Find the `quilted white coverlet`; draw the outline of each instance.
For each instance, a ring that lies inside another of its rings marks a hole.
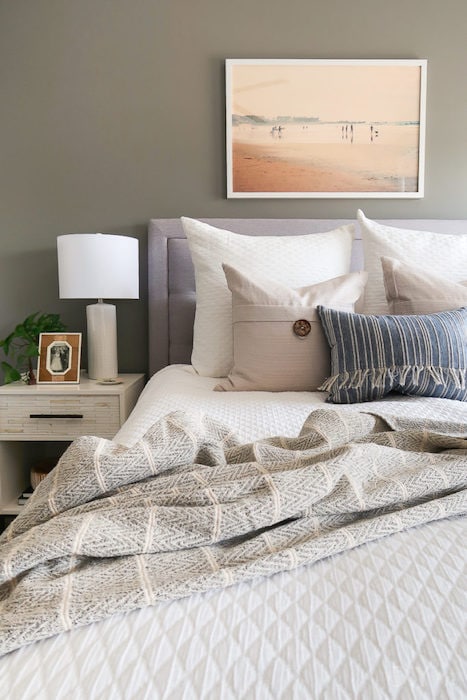
[[[198,376],[189,365],[171,365],[158,372],[148,383],[129,419],[115,436],[115,440],[129,446],[145,433],[155,421],[172,411],[177,410],[204,414],[229,425],[242,443],[274,435],[284,435],[292,437],[297,435],[310,411],[324,405],[327,392],[238,392],[220,393],[213,390],[219,379]],[[467,403],[449,400],[423,397],[405,397],[401,395],[390,395],[383,400],[346,406],[339,406],[340,410],[384,412],[384,416],[426,418],[467,424]]]
[[[0,659],[0,679],[11,698],[48,697],[196,698],[407,697],[461,697],[465,687],[462,641],[465,616],[463,581],[465,518],[432,522],[303,567],[215,591],[121,615],[27,647]],[[454,412],[465,430],[462,405],[453,406],[456,402],[439,402],[430,404],[452,420]],[[430,413],[425,402],[409,401],[410,413],[418,413],[423,421]],[[144,422],[136,413],[134,434],[127,433],[128,442],[135,442]],[[457,437],[451,447],[458,456],[460,443]],[[399,417],[406,411],[403,402],[398,405]],[[393,402],[385,402],[389,415]]]

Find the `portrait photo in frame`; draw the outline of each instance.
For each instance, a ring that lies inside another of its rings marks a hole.
[[[424,163],[427,60],[423,59],[375,60],[301,59],[226,59],[226,124],[227,198],[420,198],[424,196]]]
[[[41,333],[39,337],[39,353],[37,375],[37,383],[79,383],[80,379],[80,365],[82,333]]]

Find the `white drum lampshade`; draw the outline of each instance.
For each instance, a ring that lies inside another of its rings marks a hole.
[[[91,379],[115,379],[118,375],[116,311],[115,305],[104,303],[102,299],[139,299],[139,282],[138,239],[125,236],[96,233],[83,233],[57,236],[58,269],[59,279],[59,295],[61,299],[97,299],[98,303],[87,306],[88,366],[88,374]]]

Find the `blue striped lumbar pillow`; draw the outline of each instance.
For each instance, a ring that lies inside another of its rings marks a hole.
[[[318,389],[329,392],[328,402],[337,403],[353,403],[378,399],[393,391],[405,394],[447,398],[463,401],[467,400],[467,307],[449,311],[423,315],[365,315],[335,310],[318,305],[318,312],[331,352],[331,375]]]

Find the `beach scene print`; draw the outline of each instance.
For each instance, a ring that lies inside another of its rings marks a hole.
[[[326,192],[328,196],[385,195],[417,196],[420,190],[420,156],[422,67],[411,63],[402,65],[395,62],[318,62],[297,61],[285,62],[232,62],[230,69],[229,149],[231,196],[321,196]]]

